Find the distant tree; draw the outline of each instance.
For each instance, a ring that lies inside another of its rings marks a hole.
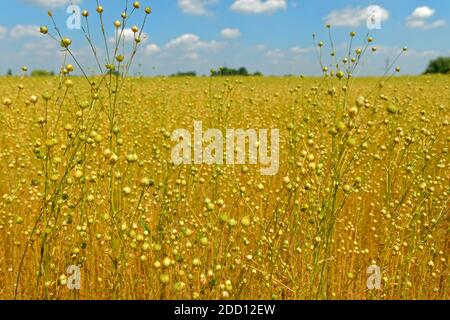
[[[174,74],[171,74],[170,77],[196,77],[197,75],[195,71],[189,71],[185,72],[178,72]]]
[[[430,61],[430,62],[425,72],[425,74],[435,74],[439,73],[444,74],[450,73],[450,57],[438,57],[437,59]]]
[[[218,69],[220,70],[211,70],[211,76],[215,77],[220,76],[249,76],[251,75],[245,67],[240,67],[239,69],[235,69],[226,67],[222,67]],[[259,72],[258,72],[252,75],[258,76],[263,75]]]
[[[10,67],[7,71],[7,75],[6,73],[7,76],[12,76],[13,75],[12,70]]]
[[[54,75],[54,72],[52,71],[42,70],[36,69],[38,70],[34,70],[31,72],[31,76],[34,77],[52,76]]]
[[[239,67],[238,74],[238,75],[243,76],[248,76],[248,72],[246,68],[245,67],[241,67],[240,69]]]
[[[258,71],[254,73],[253,76],[263,76],[263,74],[259,71]]]

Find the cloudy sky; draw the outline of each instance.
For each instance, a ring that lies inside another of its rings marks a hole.
[[[368,7],[376,8],[380,28],[370,31],[378,51],[367,55],[359,71],[360,75],[381,75],[388,60],[392,61],[403,46],[407,46],[410,50],[398,62],[403,74],[417,74],[422,72],[430,59],[443,55],[450,56],[450,0],[381,0],[377,1],[325,0],[140,0],[142,7],[151,5],[153,12],[145,29],[145,37],[132,70],[147,75],[164,74],[194,70],[201,74],[220,66],[237,67],[244,66],[251,70],[275,75],[294,74],[316,75],[320,73],[316,49],[313,45],[312,34],[317,33],[317,41],[324,40],[326,53],[330,51],[326,24],[331,23],[334,43],[338,57],[348,51],[349,31],[357,31],[356,46],[361,45],[363,36],[368,32],[368,26],[376,26],[370,18]],[[89,12],[93,40],[102,56],[106,52],[103,39],[98,29],[98,16],[95,11],[95,0],[1,0],[0,5],[0,74],[4,74],[11,67],[16,74],[22,65],[26,65],[31,69],[57,70],[61,64],[61,54],[57,43],[38,32],[40,25],[47,25],[52,30],[47,10],[51,9],[62,34],[73,39],[73,49],[81,63],[87,68],[94,67],[92,54],[81,30],[67,28],[66,22],[72,13],[67,13],[68,6],[72,3]],[[114,34],[113,21],[119,19],[126,0],[99,0],[105,9],[104,18],[106,24],[107,42],[111,44]],[[144,13],[142,8],[129,24],[138,24]]]

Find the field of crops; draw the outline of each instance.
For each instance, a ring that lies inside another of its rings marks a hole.
[[[121,81],[115,77],[97,78],[92,86],[82,77],[61,77],[43,78],[1,78],[0,86],[0,299],[251,299],[448,299],[449,207],[450,180],[449,145],[449,76],[399,77],[383,83],[376,79],[226,77],[206,78],[131,78]],[[176,142],[170,138],[175,129],[193,130],[194,121],[202,121],[204,128],[280,129],[279,171],[273,176],[260,175],[259,165],[172,165],[171,152]],[[380,272],[380,287],[370,279],[375,266]],[[78,267],[79,288],[72,288],[74,267]]]

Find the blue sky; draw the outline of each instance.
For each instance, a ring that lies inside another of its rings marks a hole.
[[[367,30],[367,7],[375,5],[378,9],[381,29],[371,30],[378,51],[367,55],[359,71],[360,75],[382,75],[387,59],[392,60],[404,45],[410,49],[398,62],[403,74],[416,74],[422,72],[430,59],[443,55],[450,56],[450,43],[447,38],[450,31],[450,1],[384,0],[375,1],[325,0],[158,0],[149,1],[141,0],[141,7],[152,6],[153,12],[145,29],[146,37],[133,67],[133,72],[141,72],[147,75],[167,74],[179,71],[195,70],[199,73],[206,73],[212,68],[224,65],[231,67],[245,66],[250,70],[276,75],[291,74],[318,75],[320,70],[315,49],[312,42],[312,33],[316,33],[318,41],[329,42],[325,23],[333,24],[332,33],[338,56],[344,53],[348,44],[350,31],[356,31],[358,35],[356,43],[360,45]],[[91,66],[93,59],[81,30],[69,30],[66,26],[66,21],[70,14],[65,13],[71,0],[14,0],[0,2],[0,41],[1,45],[0,74],[4,74],[9,67],[17,74],[22,65],[26,65],[31,69],[58,69],[62,60],[58,44],[37,32],[40,25],[52,25],[46,13],[50,8],[62,33],[73,40],[73,49],[84,66]],[[126,0],[99,0],[105,8],[105,20],[109,37],[114,35],[113,21],[119,19]],[[90,12],[91,29],[98,30],[98,17],[95,11],[96,0],[72,0],[74,4]],[[94,31],[94,40],[101,53],[105,53],[100,34]],[[142,9],[131,23],[138,24],[143,15]]]

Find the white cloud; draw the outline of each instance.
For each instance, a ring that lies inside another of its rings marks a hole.
[[[271,59],[280,59],[285,57],[286,55],[283,51],[279,49],[274,49],[276,50],[270,50],[266,52],[266,56]]]
[[[241,33],[239,29],[227,28],[226,28],[221,31],[222,38],[223,37],[227,39],[235,39],[240,37],[241,35]]]
[[[231,7],[231,10],[241,13],[246,14],[262,14],[267,13],[269,14],[279,10],[286,10],[287,6],[287,0],[235,0]]]
[[[36,37],[41,35],[39,31],[39,26],[31,25],[17,25],[12,28],[10,32],[10,36],[13,38],[18,38],[30,36],[34,36]]]
[[[160,52],[161,50],[159,46],[155,44],[150,44],[146,46],[144,50],[144,54],[148,56],[154,55]]]
[[[423,50],[423,51],[412,48],[409,48],[405,55],[404,53],[402,60],[403,59],[412,58],[433,58],[438,56],[443,53],[439,52],[441,51],[433,50]],[[379,54],[385,56],[392,56],[397,55],[401,52],[403,51],[403,47],[383,45],[381,44],[377,46],[377,54]]]
[[[284,61],[288,63],[287,61],[293,61],[293,59],[298,59],[302,57],[309,57],[312,52],[316,49],[313,47],[305,47],[295,46],[285,50],[277,49],[269,49],[264,51],[264,56],[272,62],[276,64],[280,63]]]
[[[8,30],[4,27],[0,26],[0,39],[3,39],[7,34]]]
[[[407,26],[410,28],[417,29],[421,28],[425,28],[426,26],[426,22],[425,20],[417,19],[419,20],[412,19],[408,19],[407,22]]]
[[[63,6],[68,6],[72,4],[74,5],[82,2],[82,0],[72,0],[72,2],[69,0],[21,0],[28,3],[33,4],[47,8],[55,8]]]
[[[124,29],[123,32],[121,42],[123,38],[123,40],[128,43],[130,43],[134,42],[135,38],[135,37],[139,36],[140,30],[139,32],[135,34],[131,29]],[[143,31],[142,32],[140,37],[141,39],[141,43],[145,43],[148,39],[149,37],[147,33]],[[110,43],[113,44],[115,43],[116,39],[115,37],[110,37],[109,40]],[[120,32],[122,31],[118,31],[117,36],[118,37],[120,36]]]
[[[260,44],[256,45],[253,49],[257,51],[263,51],[267,49],[267,46],[264,44]]]
[[[415,19],[426,19],[431,17],[435,14],[435,10],[427,6],[423,6],[421,7],[417,7],[411,15],[410,18]]]
[[[434,21],[434,22],[426,26],[428,27],[425,28],[429,29],[432,29],[444,26],[446,25],[446,21],[442,19],[440,20]]]
[[[390,14],[388,10],[380,6],[372,5],[364,8],[358,7],[349,7],[344,9],[331,11],[329,15],[324,18],[326,23],[336,27],[357,27],[367,23],[372,16],[374,9],[378,14],[379,22],[381,23],[387,21],[389,18]]]
[[[93,61],[92,59],[95,57],[91,47],[89,46],[82,46],[84,47],[77,48],[73,48],[72,51],[73,55],[79,60],[82,65],[92,65]],[[104,53],[103,49],[97,46],[94,46],[96,53],[100,58]]]
[[[416,19],[418,20],[413,19],[407,21],[407,25],[409,28],[416,29],[420,29],[427,30],[437,28],[446,25],[446,21],[444,20],[438,20],[431,23],[427,23],[426,20]]]
[[[208,6],[218,1],[216,0],[178,0],[178,5],[182,11],[183,13],[191,15],[204,16],[209,15],[211,14],[207,7]]]
[[[198,53],[194,52],[188,52],[190,53],[186,53],[185,57],[190,60],[194,61],[199,59],[199,57]]]
[[[168,49],[180,49],[184,51],[195,51],[199,50],[214,51],[223,47],[223,43],[212,40],[213,41],[205,41],[201,40],[199,36],[194,34],[187,33],[169,41],[165,46]]]
[[[62,62],[75,64],[72,58],[67,56],[63,51],[61,51],[58,42],[48,37],[42,37],[44,38],[25,41],[23,45],[18,51],[14,53],[14,58],[8,58],[12,60],[15,59],[19,65],[26,64],[30,70],[35,69],[40,69],[57,71],[60,67]],[[87,73],[97,72],[97,68],[92,50],[90,46],[85,46],[78,48],[72,48],[72,53]],[[96,46],[97,55],[100,57],[104,55],[104,51]],[[80,70],[77,68],[78,74]]]
[[[437,20],[433,22],[428,22],[429,19],[434,16],[436,10],[431,8],[427,6],[422,6],[416,8],[411,15],[407,17],[406,25],[410,28],[415,29],[420,29],[427,30],[436,28],[444,26],[447,22],[444,20]]]
[[[299,54],[309,53],[315,50],[313,49],[315,48],[311,47],[304,48],[297,46],[293,47],[290,50],[291,53],[294,54],[298,55]]]
[[[60,58],[61,53],[58,49],[57,42],[49,38],[45,38],[35,41],[29,41],[25,42],[21,50],[16,54],[20,57],[26,57],[30,55],[30,52],[32,52],[32,61],[36,63],[40,62],[49,61],[59,61],[59,56]]]

